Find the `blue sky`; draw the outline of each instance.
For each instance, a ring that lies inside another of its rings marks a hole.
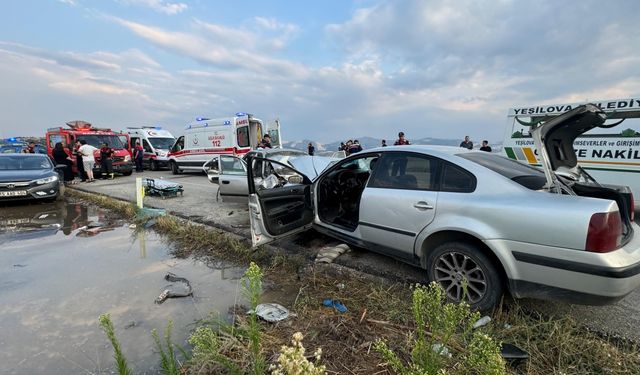
[[[324,142],[369,136],[391,139],[402,129],[410,139],[433,137],[501,140],[505,129],[507,109],[515,106],[640,96],[640,2],[631,0],[604,2],[592,0],[538,1],[498,0],[494,1],[370,0],[294,1],[118,0],[7,0],[0,18],[0,109],[3,117],[0,136],[43,135],[47,127],[78,119],[118,129],[133,125],[161,125],[177,133],[196,116],[224,117],[242,110],[265,120],[280,118],[285,140],[311,139]]]

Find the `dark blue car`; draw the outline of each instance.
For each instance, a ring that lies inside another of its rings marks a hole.
[[[0,154],[0,203],[7,201],[22,200],[41,200],[52,201],[61,197],[64,189],[59,173],[60,169],[55,166],[52,161],[47,155],[37,154]]]

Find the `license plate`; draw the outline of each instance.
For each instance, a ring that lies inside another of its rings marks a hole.
[[[27,191],[25,190],[19,190],[15,191],[4,191],[0,192],[0,197],[6,197],[21,196],[25,196],[27,195]]]

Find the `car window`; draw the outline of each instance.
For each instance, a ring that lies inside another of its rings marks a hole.
[[[148,153],[152,153],[153,152],[151,146],[147,140],[145,139],[143,139],[143,147],[144,151]]]
[[[462,192],[460,193],[472,192],[475,190],[476,180],[472,174],[461,168],[449,163],[444,163],[443,170],[442,181],[440,191],[451,192]]]
[[[427,190],[435,190],[436,186],[438,160],[427,156],[408,153],[400,152],[398,153],[388,153],[384,154],[377,167],[369,185],[370,187],[396,189]]]
[[[502,156],[483,152],[468,153],[460,154],[458,156],[476,163],[493,171],[527,188],[534,190],[541,189],[546,183],[546,178],[542,170]]]
[[[246,175],[246,170],[243,162],[240,158],[228,155],[220,155],[220,174],[225,175]]]
[[[177,140],[172,149],[172,153],[173,152],[181,151],[184,147],[184,136],[180,136]],[[132,139],[132,144],[133,142],[133,137]]]
[[[66,138],[64,135],[56,134],[51,134],[49,138],[49,144],[50,148],[54,148],[55,144],[59,142],[65,147],[67,146],[66,143]]]

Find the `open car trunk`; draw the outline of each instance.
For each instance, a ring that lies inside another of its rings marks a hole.
[[[531,131],[541,160],[547,182],[543,189],[560,194],[567,194],[611,200],[617,202],[623,225],[623,241],[629,240],[633,231],[632,227],[634,203],[633,196],[630,189],[626,186],[601,185],[582,168],[578,164],[577,157],[573,145],[576,138],[592,129],[602,126],[607,118],[607,114],[594,104],[586,104],[551,119]]]

